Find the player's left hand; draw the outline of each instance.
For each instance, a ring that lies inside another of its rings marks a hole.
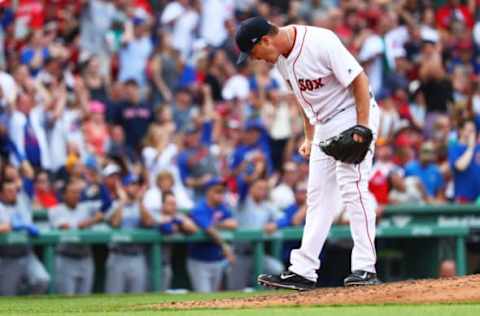
[[[368,127],[361,125],[356,125],[325,141],[320,144],[322,151],[326,154],[331,156],[337,160],[347,163],[354,164],[358,164],[363,161],[373,140],[373,133]]]
[[[364,142],[364,138],[361,135],[357,134],[353,134],[352,137],[352,139],[356,142],[362,143]]]
[[[365,137],[364,139],[363,135],[357,133],[353,133],[352,137],[353,141],[360,143],[362,143],[365,141]],[[368,126],[364,124],[358,124],[367,128],[368,128]]]

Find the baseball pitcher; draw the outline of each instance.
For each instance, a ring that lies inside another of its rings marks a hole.
[[[374,145],[379,119],[379,109],[369,88],[368,79],[362,68],[332,31],[322,28],[300,25],[277,26],[260,17],[253,17],[242,22],[237,30],[236,42],[241,52],[238,62],[242,62],[248,57],[274,64],[287,82],[301,107],[304,120],[305,141],[299,149],[300,154],[309,158],[309,173],[307,195],[307,212],[301,247],[291,251],[289,270],[279,275],[258,275],[258,282],[264,286],[300,290],[308,290],[315,287],[317,277],[316,270],[320,267],[319,255],[328,235],[337,209],[344,205],[350,217],[350,225],[353,241],[351,275],[344,279],[345,286],[372,285],[380,283],[376,276],[375,225],[375,214],[367,183],[372,163]]]

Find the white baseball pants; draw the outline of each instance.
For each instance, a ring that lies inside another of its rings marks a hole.
[[[317,280],[316,270],[320,267],[319,256],[327,237],[336,213],[343,206],[349,214],[351,232],[354,243],[351,260],[351,271],[361,270],[375,273],[376,254],[374,241],[375,237],[375,212],[371,196],[368,192],[368,180],[372,163],[374,142],[364,161],[357,165],[342,163],[325,154],[318,146],[319,141],[329,138],[356,124],[356,107],[351,107],[340,113],[323,125],[319,124],[315,126],[315,135],[310,156],[307,196],[307,209],[306,220],[300,249],[295,249],[291,253],[289,270],[306,278],[313,281]],[[379,108],[373,99],[370,106],[369,125],[376,137],[379,121]]]

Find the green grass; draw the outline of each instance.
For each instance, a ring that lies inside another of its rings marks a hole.
[[[267,316],[273,315],[290,316],[330,315],[339,316],[401,316],[405,315],[412,316],[441,316],[445,315],[460,316],[475,316],[480,315],[480,304],[425,305],[391,305],[369,306],[347,306],[272,308],[257,310],[253,309],[233,310],[192,310],[188,311],[150,310],[142,307],[142,305],[154,304],[163,302],[187,300],[206,300],[215,298],[244,297],[256,294],[246,293],[240,293],[227,292],[214,294],[197,294],[177,295],[155,294],[110,296],[102,295],[94,295],[86,297],[60,297],[56,296],[34,297],[0,298],[0,315],[43,316],[41,315],[97,316],[101,315],[114,316],[132,315],[137,316],[157,315],[162,316],[246,316],[256,315]],[[270,295],[275,295],[279,292],[266,292]]]

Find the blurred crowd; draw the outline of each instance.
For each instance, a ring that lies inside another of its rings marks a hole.
[[[247,17],[261,14],[277,25],[306,24],[332,29],[363,66],[382,111],[377,148],[369,186],[380,216],[387,203],[480,203],[480,149],[478,131],[480,124],[480,23],[476,21],[480,11],[475,0],[326,0],[284,1],[193,0],[164,1],[132,0],[0,0],[0,233],[23,229],[33,236],[40,234],[31,217],[31,210],[48,209],[50,227],[62,229],[84,229],[102,222],[121,228],[152,227],[163,233],[206,231],[213,241],[189,246],[187,267],[194,290],[216,291],[227,262],[232,266],[231,289],[248,286],[252,251],[250,245],[227,245],[216,229],[257,228],[271,233],[282,227],[304,224],[308,162],[296,152],[303,139],[303,122],[295,100],[275,68],[259,61],[235,65],[238,51],[233,38],[237,24]],[[111,245],[106,288],[108,292],[139,291],[147,288],[145,250],[141,245]],[[56,250],[56,289],[63,294],[88,293],[92,288],[93,261],[90,247],[62,243]],[[43,291],[50,278],[29,247],[0,246],[0,294],[18,294],[17,283],[26,278]],[[267,256],[264,262],[267,272],[278,273],[284,268],[280,261]],[[338,210],[337,223],[348,223],[348,215]],[[172,278],[167,263],[163,280]]]

